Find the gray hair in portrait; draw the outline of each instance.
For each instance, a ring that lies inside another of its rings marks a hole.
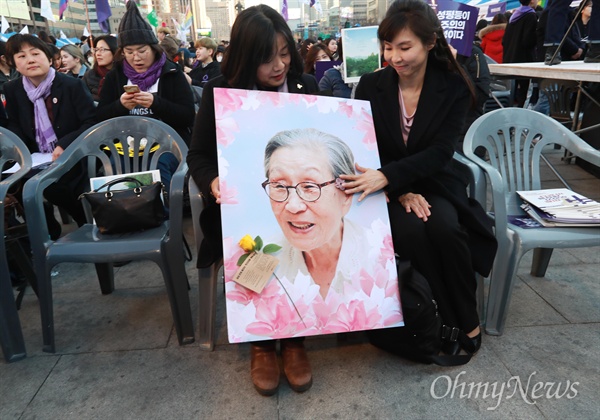
[[[284,130],[274,135],[268,142],[265,148],[264,165],[266,178],[269,178],[270,161],[272,154],[278,149],[284,147],[293,147],[300,146],[317,150],[321,150],[324,148],[327,153],[331,171],[335,179],[343,174],[354,174],[355,170],[353,153],[347,144],[337,137],[313,128],[304,128],[302,129]]]

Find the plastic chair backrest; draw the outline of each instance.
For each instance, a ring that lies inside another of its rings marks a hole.
[[[115,175],[156,169],[159,157],[164,153],[171,152],[179,161],[178,172],[187,166],[185,159],[187,152],[187,146],[174,129],[159,120],[137,116],[125,116],[113,118],[95,125],[84,132],[74,141],[48,169],[30,179],[24,188],[24,202],[31,196],[35,196],[34,201],[42,203],[42,191],[66,173],[80,161],[87,159],[89,176],[96,176],[99,162],[104,175]],[[35,226],[43,243],[47,234],[45,223],[37,222],[45,220],[41,204],[35,206],[37,214],[33,218],[33,222],[40,226]],[[129,156],[131,150],[133,156],[140,156],[140,159],[116,159],[111,157],[120,156],[117,144],[122,146],[123,156]],[[140,142],[144,137],[147,141],[146,145],[141,151]],[[130,149],[127,138],[132,137],[134,141]],[[172,217],[182,217],[178,212],[173,212]],[[156,145],[161,146],[155,151]],[[31,191],[35,187],[35,192]]]
[[[548,99],[550,110],[550,116],[561,121],[572,121],[571,110],[571,102],[577,93],[578,85],[577,81],[566,80],[542,79],[539,89],[545,93]]]
[[[0,173],[10,161],[20,164],[20,168],[0,182],[0,343],[6,361],[10,362],[20,360],[26,356],[24,341],[12,291],[5,239],[5,232],[8,227],[4,227],[5,213],[5,199],[10,187],[28,173],[32,166],[32,159],[27,147],[15,134],[8,130],[0,128]]]
[[[32,160],[31,155],[26,145],[11,131],[0,127],[0,172],[3,170],[6,163],[12,161],[18,163],[22,167],[11,176],[13,180],[19,179],[32,169]]]
[[[471,126],[465,136],[463,147],[465,156],[483,168],[489,178],[492,190],[497,235],[507,229],[507,214],[521,214],[520,204],[514,191],[541,189],[540,168],[540,157],[545,147],[551,144],[559,144],[576,155],[596,166],[600,166],[600,152],[594,149],[558,122],[538,112],[521,108],[506,108],[493,111],[478,118]],[[479,147],[485,148],[489,161],[485,161],[475,155],[474,150]]]

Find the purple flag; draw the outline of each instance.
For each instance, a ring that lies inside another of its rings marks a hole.
[[[289,18],[288,15],[288,4],[287,0],[283,0],[281,13],[286,22]]]
[[[64,13],[67,8],[68,0],[60,0],[59,3],[59,19],[61,19],[62,21],[63,15]]]
[[[111,9],[109,5],[108,0],[95,0],[96,7],[96,11],[99,25],[101,29],[104,33],[108,33],[109,29],[108,20],[112,13]]]
[[[506,6],[507,6],[506,2],[500,2],[502,3],[489,4],[488,7],[488,11],[486,17],[493,18],[495,15],[506,12]]]

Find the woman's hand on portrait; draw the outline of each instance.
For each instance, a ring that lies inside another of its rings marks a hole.
[[[56,146],[52,153],[52,161],[55,161],[64,151],[64,149],[60,146]]]
[[[340,178],[345,181],[344,186],[345,188],[344,192],[349,195],[362,192],[358,200],[360,202],[370,194],[379,191],[388,185],[388,181],[384,174],[380,171],[363,167],[356,163],[355,166],[359,174],[353,175],[340,175]]]
[[[210,185],[211,193],[211,194],[215,199],[217,204],[220,204],[220,192],[219,181],[219,177],[215,177],[217,178],[214,178]]]
[[[123,106],[129,110],[133,109],[137,106],[137,102],[135,102],[134,97],[137,94],[124,92],[120,97],[120,101]]]
[[[431,206],[423,196],[419,194],[408,193],[399,197],[398,199],[400,203],[405,209],[407,213],[413,212],[416,216],[420,218],[425,222],[426,222],[431,214],[430,210]]]

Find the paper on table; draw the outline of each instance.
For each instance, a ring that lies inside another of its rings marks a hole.
[[[31,155],[32,159],[32,169],[42,165],[52,162],[52,153],[42,153],[36,152]],[[8,169],[2,172],[7,174],[14,173],[20,169],[20,164],[16,164]]]

